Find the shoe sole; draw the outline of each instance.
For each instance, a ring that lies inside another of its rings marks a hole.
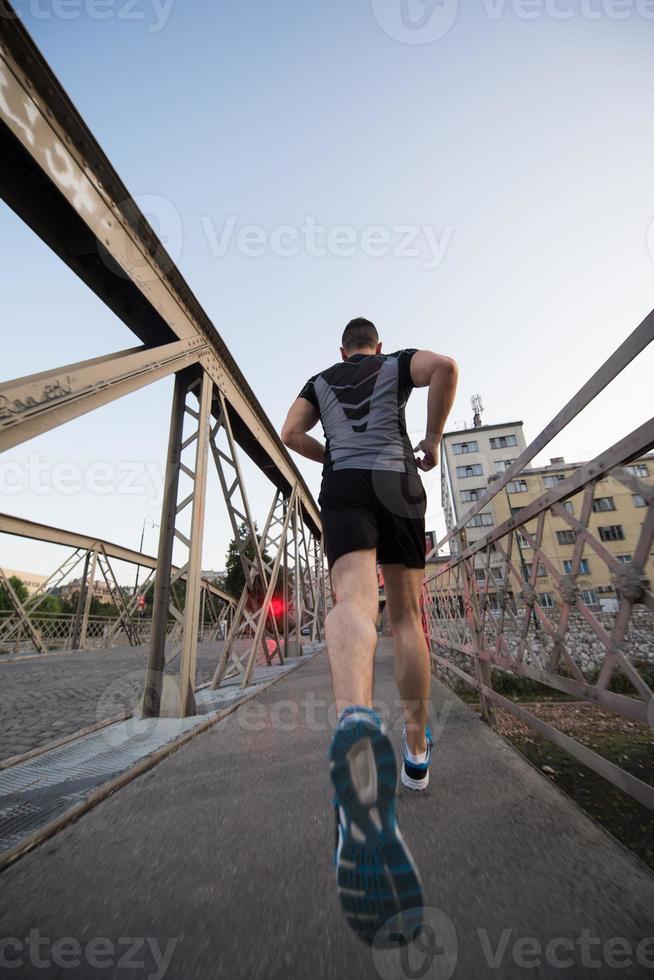
[[[344,914],[350,926],[365,943],[386,946],[415,938],[422,923],[423,896],[417,869],[397,826],[395,807],[397,768],[393,748],[385,732],[370,718],[353,718],[351,724],[346,723],[335,732],[330,751],[332,781],[345,824],[342,828],[336,863],[337,888]],[[372,766],[372,777],[365,786],[360,775],[350,763],[354,750],[360,753],[367,750]],[[382,928],[390,919],[391,930],[387,936]]]
[[[401,772],[401,782],[406,788],[414,792],[421,792],[427,790],[429,783],[429,770],[426,770],[425,777],[421,780],[416,780],[409,776],[406,772],[404,765],[403,764]]]

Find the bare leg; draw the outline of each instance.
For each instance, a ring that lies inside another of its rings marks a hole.
[[[339,717],[344,709],[352,705],[372,707],[373,685],[373,663],[377,640],[376,622],[379,602],[376,566],[376,553],[374,549],[351,552],[337,560],[332,568],[332,583],[337,603],[327,617],[325,630],[332,677],[334,696]]]
[[[406,724],[406,739],[409,750],[417,756],[427,750],[425,731],[427,725],[431,679],[429,653],[423,630],[420,607],[420,597],[424,571],[420,569],[411,569],[401,565],[383,565],[384,579],[388,612],[395,645],[395,669],[397,685],[403,702]]]

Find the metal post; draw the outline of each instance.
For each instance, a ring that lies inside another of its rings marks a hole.
[[[284,656],[286,659],[289,655],[289,612],[288,610],[289,600],[288,540],[288,530],[283,535],[282,539],[283,553],[283,577],[282,581],[283,585],[283,634]],[[287,527],[288,499],[284,497],[283,506],[284,523]]]
[[[79,649],[82,618],[85,601],[86,583],[90,560],[90,552],[87,552],[85,557],[77,603],[74,622],[73,625],[71,649],[75,650]]]
[[[165,658],[165,648],[171,585],[171,572],[180,466],[184,412],[188,383],[179,373],[175,379],[168,447],[159,541],[157,566],[153,596],[153,609],[149,656],[145,684],[143,703],[143,717],[159,717]]]
[[[186,595],[184,618],[179,691],[179,707],[180,717],[186,717],[195,713],[196,709],[194,694],[196,671],[201,582],[202,551],[205,511],[208,455],[213,384],[205,371],[202,376],[194,475],[194,491],[192,509]],[[178,511],[185,505],[181,504]]]

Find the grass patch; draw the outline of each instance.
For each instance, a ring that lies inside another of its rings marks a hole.
[[[654,871],[654,813],[555,746],[535,734],[527,740],[518,736],[504,736],[538,769],[547,766],[555,771],[548,777],[568,795],[593,819],[631,850]],[[650,785],[654,785],[654,741],[650,734],[634,735],[605,734],[593,736],[592,744],[594,751]]]

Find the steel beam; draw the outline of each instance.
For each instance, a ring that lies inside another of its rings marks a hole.
[[[196,673],[198,631],[200,610],[202,551],[204,527],[210,423],[213,384],[208,375],[203,373],[199,395],[199,412],[195,442],[195,464],[193,472],[193,492],[177,508],[177,517],[187,506],[191,505],[191,525],[188,543],[188,560],[187,585],[183,627],[179,689],[179,717],[186,717],[197,713],[194,694]]]
[[[52,544],[90,551],[97,544],[101,545],[107,557],[153,570],[157,569],[157,558],[101,539],[41,524],[6,514],[0,514],[0,532]],[[231,605],[235,605],[237,600],[211,582],[205,581],[204,586],[216,597]],[[171,568],[173,573],[181,571],[174,564]],[[140,591],[145,591],[142,585]]]
[[[227,400],[235,438],[265,474],[287,495],[295,485],[314,534],[320,535],[320,514],[304,481],[225,344],[46,63],[7,1],[1,0],[0,35],[0,151],[5,165],[0,176],[0,191],[9,204],[146,344],[159,346],[178,340],[210,345],[201,363]]]
[[[155,349],[139,348],[69,365],[0,384],[0,451],[5,451],[30,439],[198,362],[201,353],[209,347],[199,341],[188,340],[174,342]]]
[[[31,621],[27,612],[18,597],[9,578],[0,566],[0,585],[9,597],[21,625],[25,628],[33,642],[37,650],[42,653],[47,653],[47,649],[40,633],[34,626]]]

